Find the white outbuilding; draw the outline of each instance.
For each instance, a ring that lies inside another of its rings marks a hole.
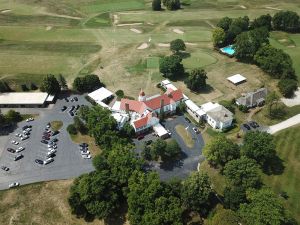
[[[242,83],[246,81],[247,79],[243,76],[240,74],[238,74],[231,76],[226,79],[235,85],[241,84]]]
[[[96,103],[101,104],[101,102],[104,102],[108,100],[113,97],[113,93],[107,89],[103,87],[100,88],[88,94],[88,96],[96,102]]]

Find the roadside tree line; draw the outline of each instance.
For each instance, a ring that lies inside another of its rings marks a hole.
[[[239,61],[254,63],[267,73],[272,77],[280,80],[278,83],[278,87],[281,93],[286,97],[291,97],[298,88],[297,78],[291,57],[282,50],[271,46],[269,42],[269,32],[273,30],[278,30],[288,32],[300,32],[300,20],[297,13],[290,11],[280,11],[272,17],[269,14],[260,16],[251,22],[247,16],[233,19],[228,17],[224,17],[218,22],[217,27],[213,32],[213,40],[214,46],[219,48],[230,44],[234,44],[235,56]]]

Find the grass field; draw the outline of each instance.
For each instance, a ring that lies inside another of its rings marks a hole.
[[[177,125],[175,128],[176,131],[180,136],[184,142],[187,147],[191,148],[193,147],[195,143],[193,139],[191,134],[187,131],[183,125]]]
[[[281,132],[277,134],[275,140],[276,140],[277,152],[280,158],[283,160],[285,168],[283,174],[279,175],[265,176],[264,178],[265,184],[273,189],[276,193],[287,192],[288,198],[285,202],[288,209],[292,212],[294,217],[300,222],[300,173],[300,127],[299,127],[290,128]]]
[[[63,126],[63,122],[61,121],[52,121],[50,122],[51,128],[53,131],[57,131]]]

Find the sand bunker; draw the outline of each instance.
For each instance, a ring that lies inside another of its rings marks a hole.
[[[131,23],[127,24],[118,24],[117,26],[121,27],[124,26],[130,26],[141,25],[144,23]]]
[[[185,42],[186,45],[193,46],[197,46],[197,43],[195,43]]]
[[[3,9],[5,10],[1,10],[0,12],[3,13],[7,13],[13,11],[10,9]]]
[[[142,31],[134,28],[129,29],[133,32],[140,34],[142,33]]]
[[[48,31],[52,29],[54,27],[50,26],[47,26],[46,29],[46,31]]]
[[[139,50],[147,49],[149,46],[149,44],[148,43],[142,43],[141,45],[136,48]]]
[[[239,7],[243,9],[247,9],[247,7],[243,5],[239,5]]]
[[[289,40],[285,39],[281,39],[277,41],[281,42],[287,42]]]
[[[119,22],[119,18],[118,15],[114,14],[113,17],[113,23],[116,24]]]
[[[269,9],[281,11],[282,9],[277,8],[273,7],[266,7],[264,8]]]
[[[158,46],[161,47],[170,47],[170,44],[168,43],[158,43]]]
[[[173,33],[174,32],[178,34],[184,34],[184,31],[181,30],[176,28],[177,29],[173,29]]]
[[[148,22],[147,23],[147,24],[153,26],[155,24]]]

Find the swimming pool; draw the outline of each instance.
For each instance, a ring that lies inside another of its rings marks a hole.
[[[223,53],[225,53],[229,55],[233,55],[235,52],[234,47],[233,49],[233,45],[229,45],[229,46],[224,47],[220,49]]]

